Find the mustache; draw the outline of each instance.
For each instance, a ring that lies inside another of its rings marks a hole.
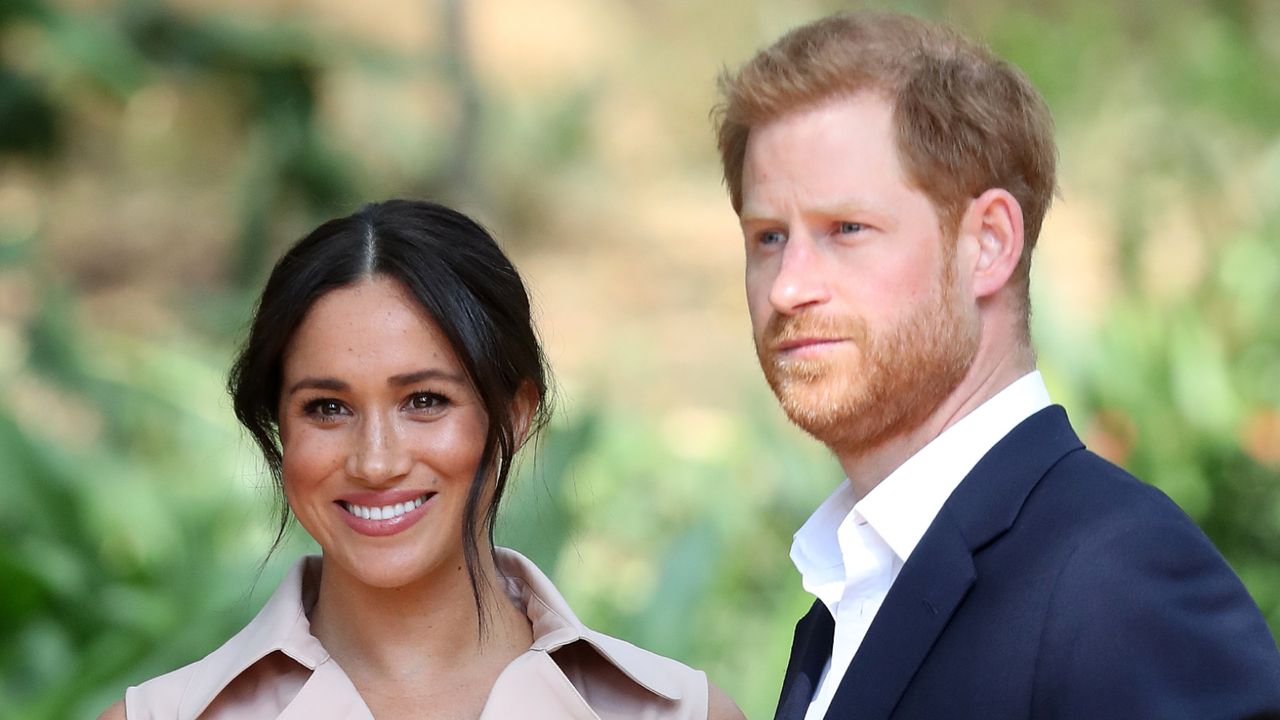
[[[864,344],[868,333],[865,321],[858,316],[828,316],[803,313],[796,315],[773,314],[767,322],[759,344],[761,352],[773,353],[781,344],[804,338],[848,339],[859,345]]]

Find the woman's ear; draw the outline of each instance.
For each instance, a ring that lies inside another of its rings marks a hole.
[[[961,222],[961,232],[970,239],[976,252],[968,269],[975,299],[995,294],[1008,284],[1020,261],[1024,246],[1023,216],[1019,202],[1006,190],[995,188],[986,191],[972,201]]]
[[[541,400],[540,394],[535,384],[529,380],[524,380],[515,395],[511,407],[511,420],[516,449],[521,447],[524,443],[532,421]]]

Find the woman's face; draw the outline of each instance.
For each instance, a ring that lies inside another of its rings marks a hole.
[[[323,294],[312,306],[285,350],[279,420],[283,457],[283,485],[289,503],[298,520],[324,550],[327,573],[337,569],[375,587],[400,587],[442,571],[455,572],[463,566],[462,523],[467,493],[479,463],[487,427],[486,414],[453,351],[433,320],[397,281],[381,276]]]

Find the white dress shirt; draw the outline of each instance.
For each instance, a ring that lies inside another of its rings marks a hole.
[[[951,426],[898,467],[859,502],[848,478],[840,484],[795,534],[790,556],[802,576],[804,588],[824,603],[835,620],[833,648],[807,712],[805,720],[821,720],[894,580],[951,493],[984,455],[1019,423],[1052,403],[1039,371],[1033,371],[1015,381]]]

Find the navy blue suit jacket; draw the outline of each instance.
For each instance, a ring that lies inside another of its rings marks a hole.
[[[1039,719],[1240,718],[1280,707],[1280,652],[1259,610],[1236,575],[1196,525],[1162,493],[1085,449],[1060,406],[1051,406],[1027,419],[998,443],[957,487],[901,570],[848,669],[826,717],[830,719]],[[819,601],[798,624],[776,719],[802,719],[831,648],[833,619]]]

